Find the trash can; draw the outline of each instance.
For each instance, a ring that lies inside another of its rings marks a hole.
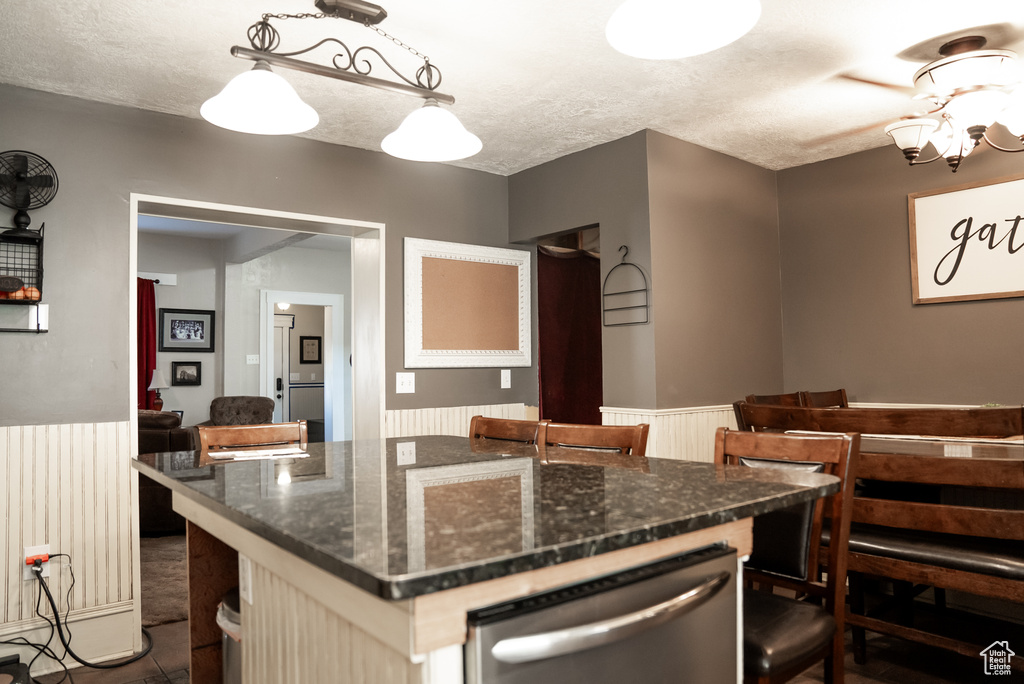
[[[216,619],[217,625],[222,629],[222,675],[224,684],[241,684],[241,624],[239,598],[239,592],[236,588],[225,594],[217,610]]]

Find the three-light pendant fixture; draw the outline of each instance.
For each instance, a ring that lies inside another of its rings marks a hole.
[[[483,147],[480,139],[465,128],[455,115],[440,105],[454,103],[454,97],[435,91],[441,82],[441,72],[427,57],[376,27],[388,15],[382,7],[359,0],[316,0],[320,14],[265,14],[247,30],[251,48],[231,47],[231,55],[255,61],[254,67],[231,80],[220,93],[203,104],[199,112],[209,122],[230,130],[263,135],[285,135],[305,132],[318,124],[319,116],[284,78],[272,71],[273,66],[324,76],[422,98],[423,105],[408,115],[397,130],[385,137],[381,144],[384,151],[392,156],[417,161],[453,161],[474,155]],[[396,43],[424,61],[412,77],[405,76],[392,66],[377,49],[367,46],[353,49],[338,39],[327,38],[307,48],[291,52],[279,52],[280,36],[269,20],[340,18],[363,24]],[[340,46],[329,67],[294,58],[328,43]],[[374,60],[390,69],[400,80],[389,80],[371,76]]]

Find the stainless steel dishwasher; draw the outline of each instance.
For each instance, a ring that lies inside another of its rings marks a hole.
[[[465,649],[467,684],[624,684],[634,682],[649,684],[734,684],[737,680],[737,657],[736,552],[721,544],[622,572],[474,611],[469,614],[469,635]]]

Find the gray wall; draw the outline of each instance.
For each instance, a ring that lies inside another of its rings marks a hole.
[[[967,158],[954,176],[942,161],[910,168],[893,145],[778,173],[783,287],[785,390],[847,388],[851,400],[867,402],[1024,403],[1024,368],[1020,363],[1024,326],[1023,298],[912,305],[907,194],[1024,174],[1024,156],[983,149]],[[1024,269],[1024,252],[1017,255]]]
[[[617,141],[585,150],[514,175],[509,180],[509,238],[518,242],[595,223],[600,225],[603,278],[621,260],[620,245],[629,246],[628,262],[637,264],[648,276],[651,298],[651,324],[603,328],[604,405],[653,409],[728,403],[760,386],[765,392],[782,389],[782,336],[775,173],[652,131],[644,131]]]
[[[750,393],[774,393],[782,388],[782,331],[778,212],[775,172],[654,132],[648,132],[648,157],[651,213],[652,291],[656,311],[655,328],[658,408],[726,404]]]
[[[629,261],[641,267],[650,279],[651,255],[646,133],[640,132],[628,137],[566,156],[509,177],[509,238],[514,242],[528,242],[542,236],[566,232],[599,223],[602,260],[602,280],[620,260],[619,246],[629,246]],[[656,408],[656,382],[654,350],[654,324],[648,325],[602,328],[604,404],[609,406],[647,408]]]
[[[389,408],[398,408],[536,401],[536,369],[515,369],[512,390],[500,390],[497,369],[417,371],[417,394],[394,396],[394,373],[402,368],[402,236],[409,236],[508,247],[507,184],[504,177],[443,165],[406,162],[377,153],[290,137],[261,137],[229,132],[197,120],[96,103],[8,86],[0,86],[0,149],[27,149],[48,158],[60,176],[60,191],[52,204],[33,213],[34,228],[46,221],[44,300],[50,304],[50,332],[42,335],[0,334],[0,425],[126,420],[136,404],[128,385],[129,201],[130,192],[386,223],[386,365]]]
[[[161,392],[165,410],[184,410],[183,425],[194,425],[208,419],[210,401],[223,393],[222,369],[224,341],[222,308],[223,264],[221,244],[212,240],[163,236],[150,233],[139,233],[138,250],[138,271],[177,274],[177,285],[156,285],[155,292],[158,315],[161,308],[215,310],[214,335],[215,348],[213,353],[157,352],[157,368],[163,371],[168,382],[172,382],[171,363],[176,361],[201,363],[201,386],[174,386]],[[159,319],[156,330],[159,336]]]

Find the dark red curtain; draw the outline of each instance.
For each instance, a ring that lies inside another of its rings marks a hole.
[[[138,354],[138,409],[152,409],[156,392],[147,390],[150,382],[152,373],[156,366],[157,333],[156,324],[155,281],[137,277],[137,316],[138,334],[137,338]]]
[[[580,251],[562,253],[539,247],[538,252],[539,347],[540,417],[558,422],[601,424],[600,406],[603,398],[601,328],[601,283],[599,258]]]

